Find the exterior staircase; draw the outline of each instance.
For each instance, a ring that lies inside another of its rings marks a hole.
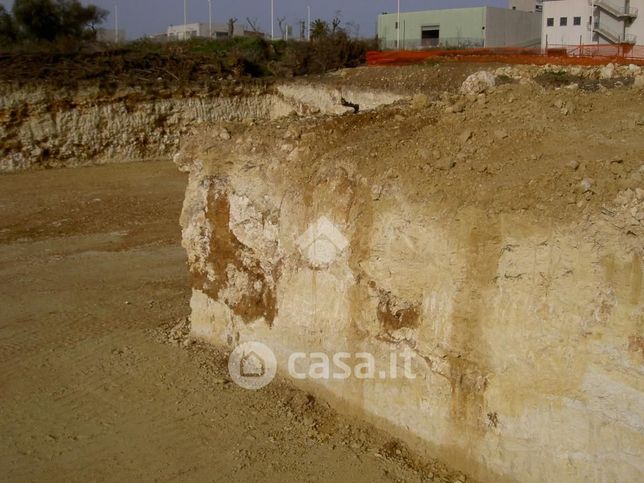
[[[611,43],[618,44],[636,44],[636,36],[625,33],[626,28],[638,15],[638,9],[630,7],[629,3],[625,0],[593,0],[593,5],[610,16],[622,22],[622,28],[615,32],[614,27],[606,26],[601,20],[601,15],[595,18],[593,31]]]
[[[629,34],[618,33],[613,31],[609,29],[597,22],[594,26],[594,32],[598,34],[607,40],[613,43],[620,44],[636,44],[636,36]]]
[[[635,19],[638,15],[638,8],[626,7],[624,4],[620,5],[615,3],[615,0],[595,0],[594,3],[595,6],[602,9],[617,18],[630,19]]]

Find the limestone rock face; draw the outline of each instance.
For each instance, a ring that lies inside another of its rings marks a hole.
[[[410,440],[423,442],[432,454],[484,481],[638,481],[642,474],[641,449],[644,443],[642,255],[644,230],[641,189],[619,189],[606,181],[610,167],[599,166],[592,191],[577,194],[578,173],[559,160],[537,162],[527,156],[524,165],[493,164],[502,155],[491,151],[511,136],[478,147],[477,156],[465,157],[451,170],[434,169],[419,153],[412,122],[397,112],[380,113],[381,121],[342,118],[274,124],[234,133],[231,145],[203,134],[176,161],[191,171],[182,218],[183,238],[193,279],[192,335],[227,348],[255,340],[272,348],[282,374]],[[312,377],[307,359],[292,360],[293,353],[371,353],[379,370],[390,370],[392,353],[410,358],[414,377],[352,378]],[[433,140],[445,136],[445,144],[433,147],[445,153],[454,147],[455,122],[448,114],[430,126]],[[527,182],[517,181],[514,193],[507,186],[532,169]],[[486,138],[474,124],[470,142]],[[628,160],[626,169],[632,178],[641,176]],[[492,175],[480,175],[499,172],[504,184],[494,185]],[[570,188],[572,203],[559,194]],[[512,119],[499,128],[512,131]],[[561,136],[574,136],[563,125]]]
[[[67,167],[165,157],[171,157],[179,150],[181,138],[200,125],[249,118],[270,118],[273,113],[282,110],[282,100],[260,89],[237,97],[197,95],[183,97],[169,96],[153,98],[136,91],[118,93],[111,96],[100,96],[92,90],[82,90],[78,92],[59,92],[51,89],[27,87],[16,89],[0,86],[0,141],[3,145],[0,155],[0,173],[42,167]]]
[[[87,88],[77,92],[57,91],[51,88],[21,87],[0,84],[0,173],[36,168],[68,167],[159,158],[171,158],[179,151],[181,140],[199,128],[225,122],[268,120],[292,115],[306,115],[312,113],[343,113],[354,109],[343,107],[341,100],[345,98],[360,105],[363,111],[400,100],[401,96],[378,92],[341,91],[332,88],[294,82],[288,84],[273,86],[264,85],[236,87],[229,93],[196,92],[152,95],[134,90],[125,90],[109,95]]]

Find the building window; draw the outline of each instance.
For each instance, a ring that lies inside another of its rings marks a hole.
[[[581,24],[581,17],[574,17],[573,21],[573,25],[578,26],[582,25]]]
[[[549,27],[553,27],[554,25],[554,18],[547,18],[547,26]]]
[[[560,26],[567,26],[568,24],[568,18],[566,17],[561,17],[560,20]]]

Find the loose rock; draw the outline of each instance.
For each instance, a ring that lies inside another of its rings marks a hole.
[[[469,95],[476,95],[485,92],[496,84],[494,75],[486,71],[481,71],[469,76],[464,82],[461,87],[461,93]]]
[[[615,65],[612,63],[610,63],[600,69],[600,76],[599,74],[600,79],[606,80],[611,79],[614,77],[615,73]]]

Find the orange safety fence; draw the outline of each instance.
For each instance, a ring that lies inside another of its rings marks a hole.
[[[495,48],[447,49],[435,49],[411,51],[371,51],[367,53],[367,64],[372,66],[393,65],[405,65],[422,63],[431,59],[439,61],[492,62],[518,64],[534,64],[597,65],[612,62],[622,64],[631,64],[644,65],[644,46],[624,45],[626,44],[604,45],[591,44],[593,45],[549,45],[547,49],[535,48]]]

